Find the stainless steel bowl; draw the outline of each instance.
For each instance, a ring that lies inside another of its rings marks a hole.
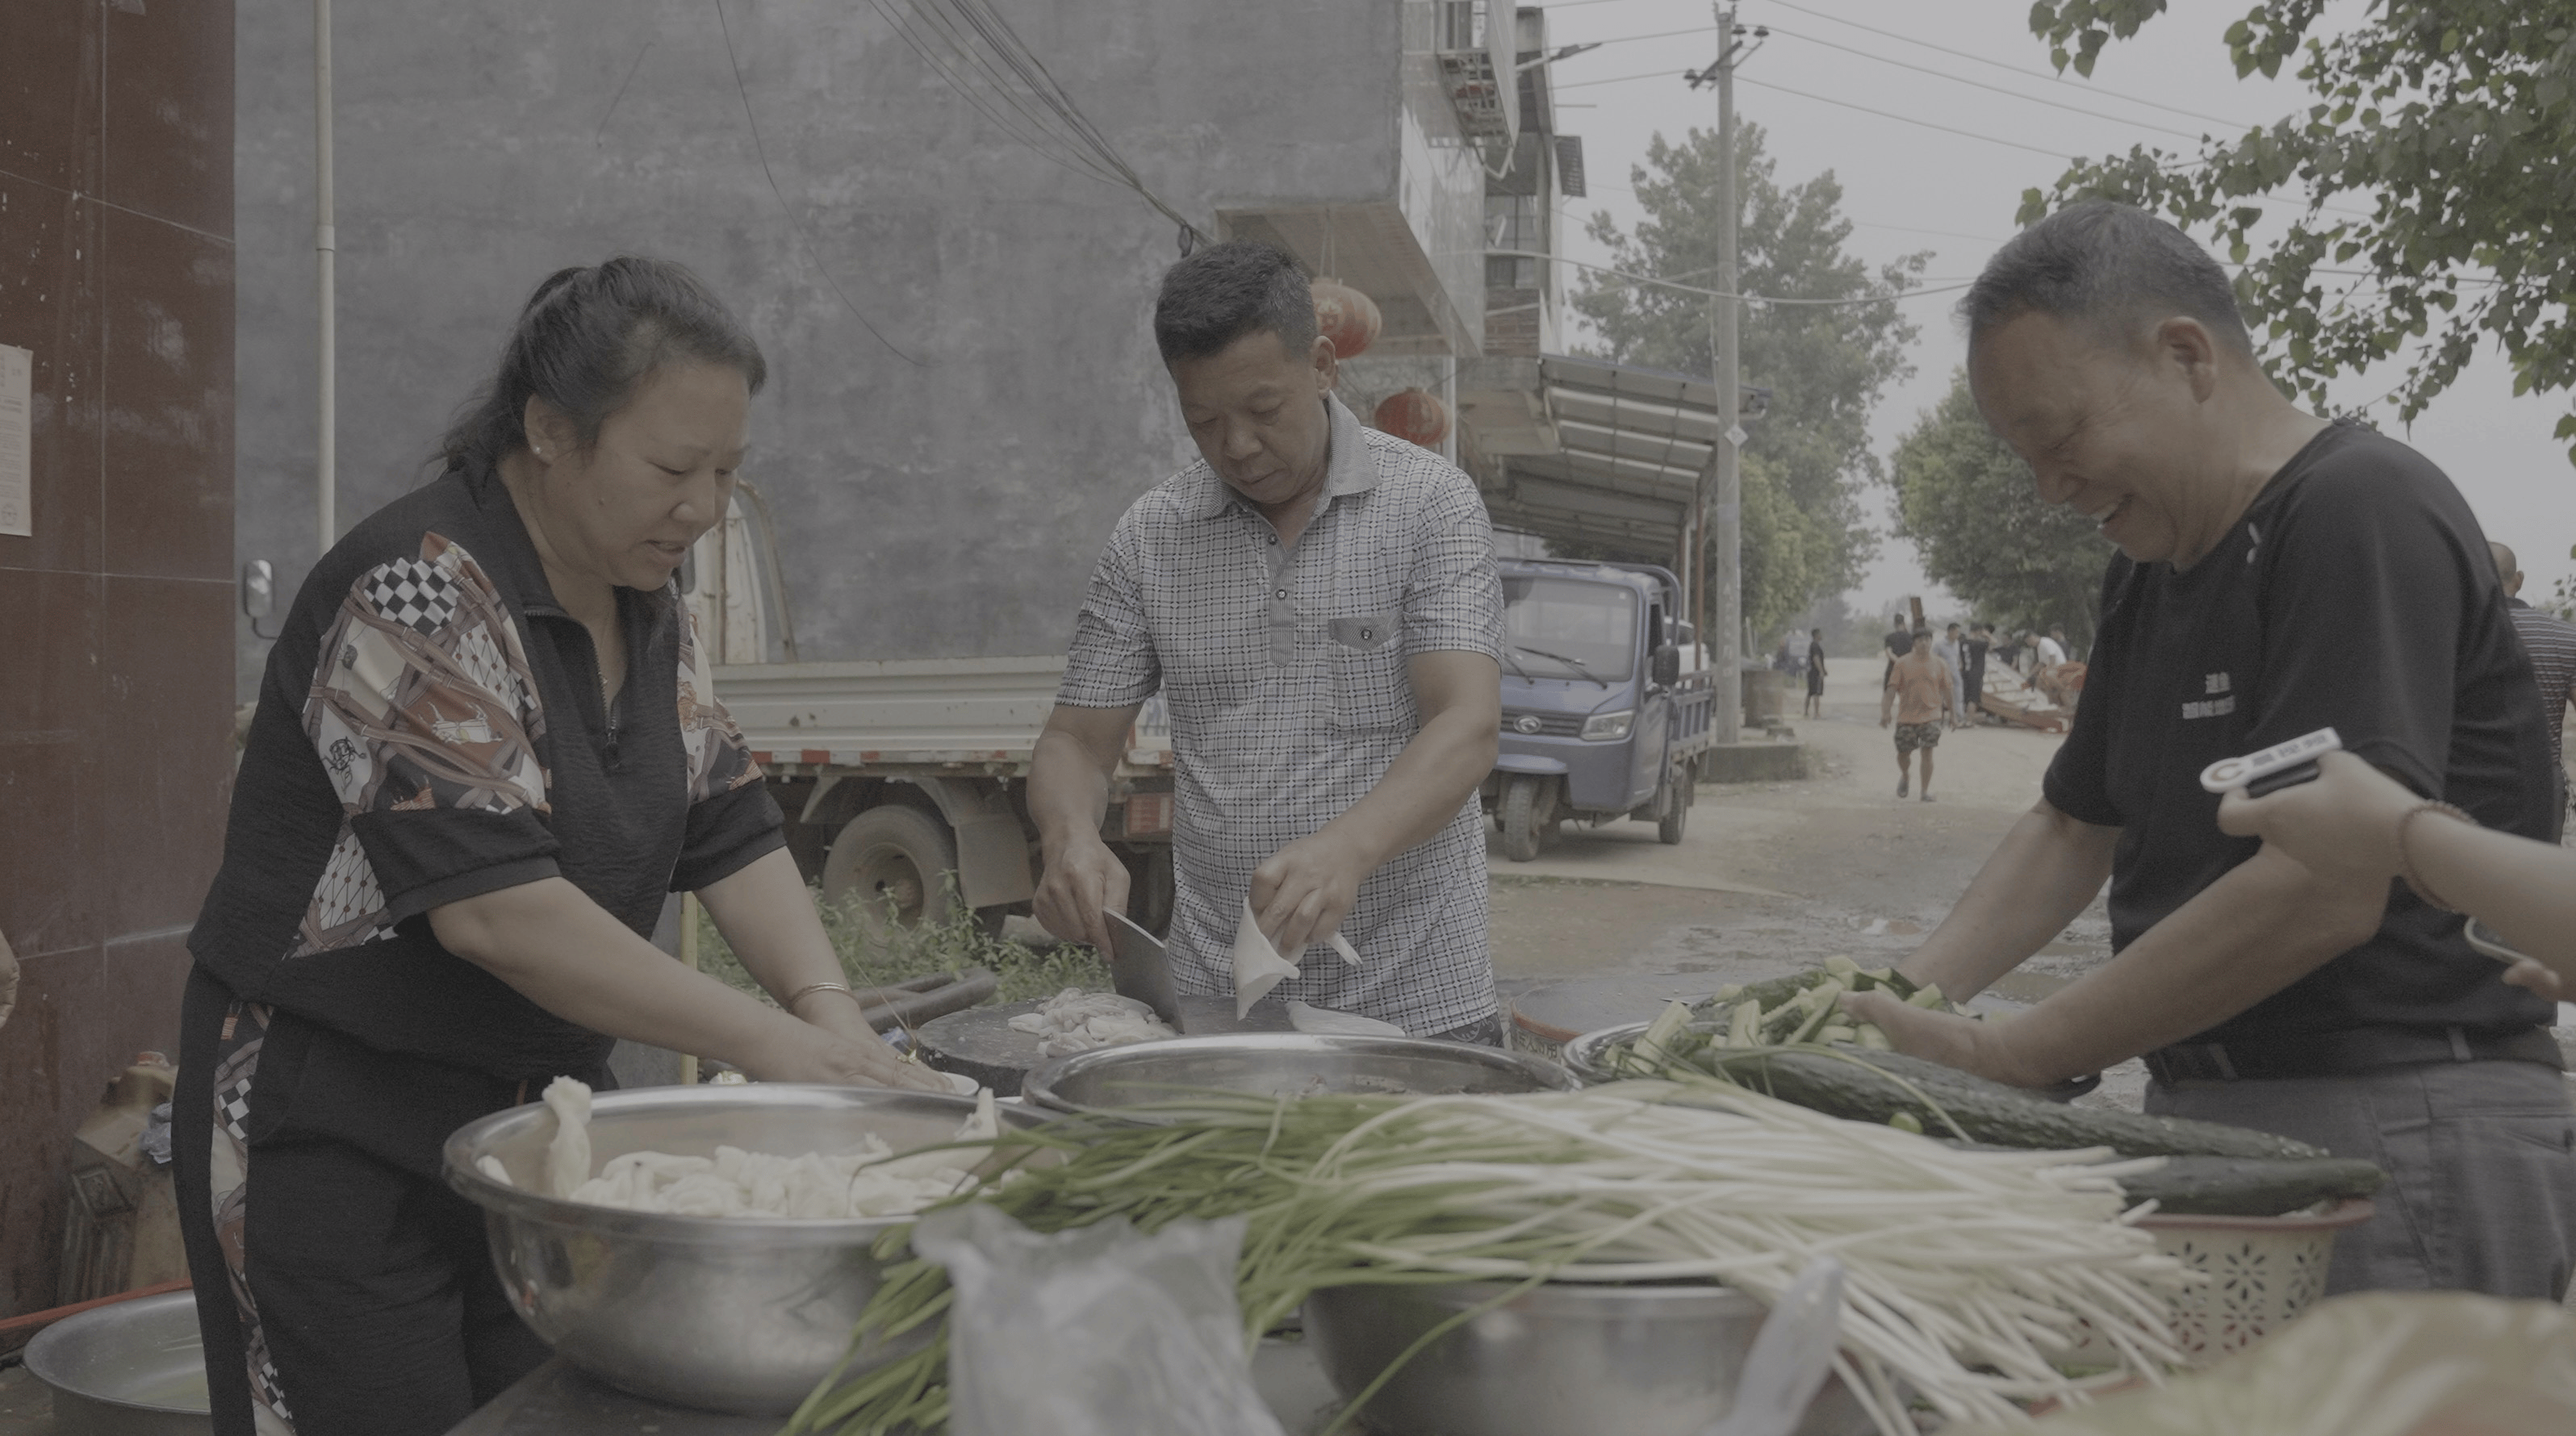
[[[1432,1039],[1280,1033],[1251,1033],[1174,1039],[1091,1051],[1060,1058],[1030,1072],[1022,1091],[1030,1103],[1059,1112],[1112,1110],[1214,1090],[1267,1097],[1318,1094],[1396,1094],[1520,1093],[1571,1089],[1578,1084],[1553,1062],[1500,1049]]]
[[[1767,1307],[1745,1294],[1716,1286],[1547,1283],[1520,1294],[1441,1335],[1391,1376],[1360,1414],[1369,1429],[1409,1436],[1561,1436],[1573,1432],[1614,1432],[1624,1436],[1697,1436],[1726,1413]],[[1316,1292],[1305,1306],[1305,1334],[1342,1399],[1353,1399],[1432,1327],[1514,1290],[1510,1283],[1465,1282],[1422,1286],[1346,1286]],[[1799,1430],[1802,1436],[1841,1436],[1873,1429],[1856,1403],[1830,1378]]]
[[[1606,1049],[1618,1044],[1633,1043],[1651,1024],[1643,1021],[1620,1024],[1580,1035],[1564,1044],[1559,1059],[1563,1066],[1585,1086],[1622,1079],[1602,1065]]]
[[[204,1359],[193,1293],[183,1291],[121,1302],[68,1317],[39,1332],[25,1349],[25,1365],[52,1393],[53,1423],[48,1429],[58,1436],[207,1436],[212,1431]]]
[[[879,1236],[908,1219],[800,1220],[698,1218],[601,1208],[537,1195],[545,1150],[558,1125],[550,1109],[531,1104],[487,1117],[458,1130],[445,1145],[448,1185],[486,1210],[490,1246],[504,1286],[522,1317],[567,1360],[602,1380],[645,1397],[751,1416],[787,1414],[842,1360],[857,1317],[879,1287],[883,1265],[869,1251]],[[597,1096],[589,1129],[595,1164],[635,1150],[711,1156],[718,1144],[780,1155],[849,1150],[871,1134],[898,1150],[950,1141],[975,1104],[957,1096],[847,1087],[753,1084],[732,1087],[656,1088]],[[930,1339],[926,1331],[862,1353],[853,1373],[898,1358]],[[496,1156],[515,1185],[504,1186],[476,1170],[482,1156]],[[1018,1107],[1004,1107],[1005,1126],[1029,1126],[1049,1119]]]

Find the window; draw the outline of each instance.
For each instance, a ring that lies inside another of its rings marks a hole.
[[[1545,245],[1536,195],[1489,194],[1486,199],[1486,226],[1490,249],[1523,253],[1488,255],[1486,283],[1490,288],[1539,289],[1543,261],[1523,255],[1544,252]]]
[[[1636,593],[1622,586],[1566,579],[1508,576],[1503,581],[1507,638],[1512,658],[1534,676],[1592,678],[1612,682],[1629,679],[1638,650]]]

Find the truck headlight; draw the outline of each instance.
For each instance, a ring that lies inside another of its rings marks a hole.
[[[1635,715],[1633,709],[1594,715],[1586,720],[1581,730],[1581,737],[1586,740],[1619,740],[1629,736]]]

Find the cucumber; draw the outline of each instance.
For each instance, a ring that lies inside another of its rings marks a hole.
[[[2289,1139],[2237,1127],[2104,1109],[2073,1107],[1932,1062],[1858,1047],[1845,1055],[1757,1050],[1698,1052],[1689,1067],[1830,1115],[1884,1125],[1900,1112],[1915,1115],[1926,1133],[2016,1148],[2059,1150],[2106,1146],[2124,1156],[2208,1156],[2247,1159],[2318,1159],[2326,1152]]]
[[[2172,1156],[2157,1170],[2119,1178],[2123,1192],[2132,1202],[2155,1200],[2161,1212],[2181,1215],[2276,1216],[2327,1202],[2370,1196],[2386,1182],[2385,1172],[2367,1161],[2334,1158],[2294,1160],[2201,1156]]]

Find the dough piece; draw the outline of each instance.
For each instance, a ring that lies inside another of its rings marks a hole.
[[[571,1078],[558,1076],[545,1088],[541,1099],[556,1115],[558,1127],[547,1148],[545,1194],[566,1200],[590,1178],[592,1158],[587,1128],[591,1110],[592,1092],[587,1085]]]
[[[1115,994],[1086,992],[1078,988],[1067,988],[1043,1002],[1037,1011],[1009,1019],[1012,1029],[1038,1036],[1042,1056],[1050,1057],[1177,1036],[1172,1028],[1157,1020],[1148,1004]]]

